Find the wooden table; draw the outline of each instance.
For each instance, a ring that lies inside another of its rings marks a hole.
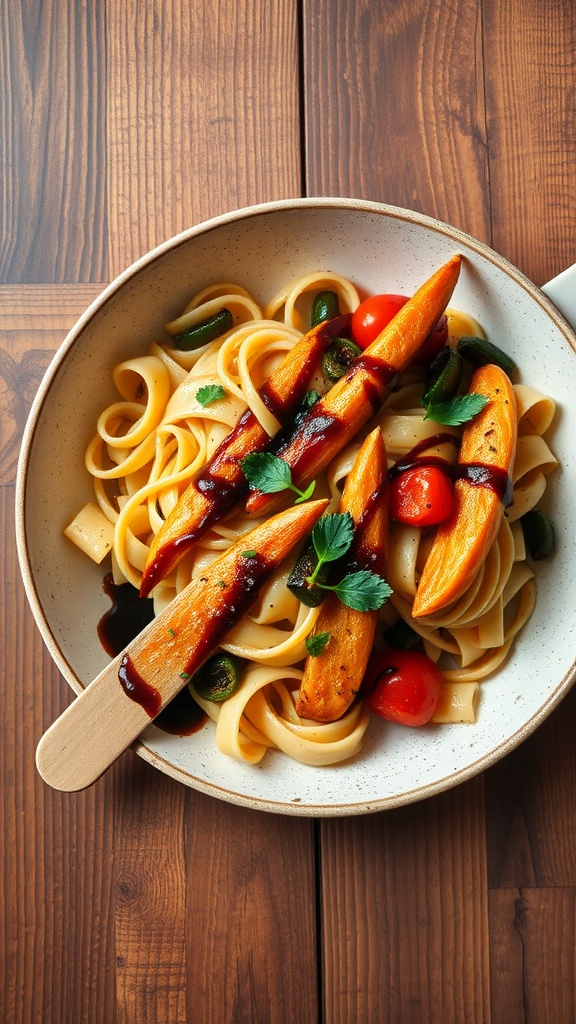
[[[19,439],[40,376],[66,332],[102,285],[155,244],[208,216],[263,200],[319,194],[369,198],[435,215],[488,242],[540,285],[576,260],[576,8],[572,0],[462,0],[455,2],[369,0],[154,0],[42,0],[41,4],[5,0],[0,9],[1,138],[0,177],[0,354],[2,370],[2,726],[2,972],[0,1019],[7,1024],[177,1024],[317,1024],[425,1024],[572,1024],[576,1016],[576,695],[574,691],[530,739],[498,765],[454,790],[410,807],[363,817],[317,821],[248,811],[187,790],[129,752],[89,791],[68,796],[47,789],[35,772],[34,753],[39,736],[73,696],[44,651],[20,582],[13,533],[13,495]]]

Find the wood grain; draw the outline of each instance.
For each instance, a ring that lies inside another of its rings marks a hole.
[[[134,0],[123,3],[116,0],[107,4],[108,89],[107,94],[110,249],[110,264],[113,275],[159,242],[208,217],[257,202],[300,194],[299,124],[296,2],[258,0],[254,3],[227,2],[203,7],[193,4],[156,0],[143,6]]]
[[[2,312],[0,324],[0,484],[14,483],[20,441],[30,406],[52,357],[79,316],[96,296],[100,289],[98,285],[28,286],[12,286],[0,285],[0,308]]]
[[[495,888],[517,886],[565,886],[573,884],[576,877],[576,764],[573,751],[573,739],[576,727],[576,690],[573,689],[559,707],[528,741],[522,745],[494,769],[486,773],[487,798],[488,862],[489,885]]]
[[[187,914],[186,898],[187,872],[185,857],[186,825],[185,801],[180,787],[133,755],[122,759],[113,769],[114,780],[113,819],[108,808],[108,821],[113,823],[114,851],[114,876],[115,986],[117,1009],[114,1019],[119,1024],[140,1021],[164,1021],[176,1024],[187,1024],[186,994],[187,978],[195,948],[186,942]]]
[[[318,1019],[316,906],[312,822],[295,820],[289,824],[275,815],[222,805],[218,800],[187,793],[188,824],[186,850],[188,873],[187,914],[187,942],[190,953],[187,991],[189,1020],[197,1024],[212,1024],[216,1021],[253,1021],[257,1024],[316,1024]]]
[[[377,1020],[383,1024],[404,1024],[444,1021],[485,1021],[489,1019],[489,950],[482,779],[477,779],[447,794],[414,807],[358,819],[324,822],[322,828],[322,891],[326,1019],[338,1024],[353,1020],[361,1024]]]
[[[454,4],[430,4],[422,0],[400,5],[391,0],[350,2],[346,0],[305,0],[304,76],[306,125],[306,181],[309,194],[353,195],[420,211],[460,227],[488,242],[490,236],[489,202],[480,5],[474,2]]]
[[[547,888],[501,889],[490,892],[490,924],[492,941],[491,1006],[491,1024],[504,1024],[511,1021],[553,1021],[559,1024],[570,1024],[574,1020],[576,964],[576,894],[573,885],[567,887]]]
[[[5,586],[0,629],[3,680],[10,681],[4,688],[3,721],[7,724],[0,747],[0,785],[3,831],[7,841],[0,846],[0,908],[2,955],[0,959],[0,1017],[5,1022],[29,1021],[54,1024],[70,1020],[114,1020],[114,922],[111,898],[113,838],[108,823],[112,787],[109,780],[73,801],[44,787],[35,770],[32,749],[59,706],[68,699],[67,688],[48,657],[34,626],[17,571],[13,535],[13,489],[0,486],[0,508],[3,526],[0,547],[0,567]]]
[[[504,5],[492,0],[483,4],[484,53],[491,55],[485,64],[492,230],[492,245],[538,284],[543,284],[573,263],[576,257],[575,235],[576,231],[576,106],[573,99],[576,88],[576,6],[567,2],[538,3],[515,0]]]
[[[68,3],[48,0],[40,4],[9,1],[0,6],[0,87],[4,102],[0,104],[0,224],[0,280],[13,283],[102,281],[108,277],[106,244],[105,107],[105,4]]]

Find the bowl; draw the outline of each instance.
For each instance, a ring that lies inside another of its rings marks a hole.
[[[263,303],[293,277],[320,269],[342,273],[364,291],[411,293],[456,251],[464,256],[461,275],[451,304],[471,313],[520,365],[523,379],[556,398],[557,414],[550,443],[561,464],[546,492],[557,530],[558,554],[539,567],[537,607],[506,665],[482,685],[482,699],[476,724],[411,730],[372,720],[361,756],[337,768],[310,768],[271,751],[258,767],[238,763],[216,751],[210,725],[189,738],[172,736],[151,725],[133,747],[140,756],[180,782],[221,799],[267,811],[304,815],[342,815],[375,811],[422,799],[459,783],[488,767],[524,740],[559,703],[574,680],[576,599],[571,570],[576,561],[576,535],[570,518],[576,497],[575,450],[576,336],[544,293],[490,248],[458,230],[417,213],[370,202],[320,197],[265,204],[215,218],[173,237],[133,264],[102,292],[73,327],[53,359],[32,406],[21,449],[16,486],[18,555],[28,599],[46,647],[73,691],[78,694],[108,662],[95,627],[110,603],[102,588],[103,566],[92,563],[63,537],[63,529],[92,494],[92,484],[84,468],[84,452],[99,412],[115,398],[111,372],[118,362],[142,352],[182,310],[191,294],[210,282],[224,279],[242,284]]]

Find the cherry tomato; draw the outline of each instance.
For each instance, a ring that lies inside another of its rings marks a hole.
[[[417,651],[389,649],[372,657],[369,662],[363,684],[369,692],[365,703],[372,712],[384,719],[408,726],[420,726],[428,723],[434,714],[439,701],[443,684],[442,674],[434,662],[425,655]]]
[[[367,298],[357,307],[352,317],[352,334],[355,342],[364,349],[375,340],[399,310],[408,300],[407,296],[392,294],[377,294]]]
[[[448,519],[452,513],[454,505],[454,487],[452,482],[439,467],[423,465],[407,469],[391,479],[389,490],[390,514],[395,521],[409,525],[424,527],[437,525]]]
[[[443,315],[434,329],[429,335],[418,355],[415,360],[416,365],[423,366],[428,366],[446,343],[448,338],[448,321],[446,315]]]

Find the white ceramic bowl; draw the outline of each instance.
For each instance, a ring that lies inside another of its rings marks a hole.
[[[421,799],[461,782],[490,765],[528,736],[561,700],[574,679],[576,591],[573,581],[576,541],[571,515],[576,501],[575,449],[576,337],[548,298],[508,263],[483,244],[446,225],[411,212],[361,201],[340,199],[305,199],[267,204],[216,218],[176,236],[138,261],[109,286],[78,321],[55,356],[36,397],[24,437],[17,479],[17,530],[20,564],[30,604],[49,652],[76,694],[103,668],[107,660],[96,633],[96,623],[110,604],[102,589],[103,567],[94,565],[63,538],[62,529],[92,493],[82,458],[99,412],[114,398],[110,372],[116,363],[141,351],[181,310],[189,296],[205,284],[218,279],[236,280],[264,301],[292,277],[321,268],[343,273],[365,290],[410,293],[457,250],[466,257],[452,304],[473,314],[520,365],[523,379],[556,397],[559,410],[551,444],[562,465],[549,484],[548,499],[559,535],[556,559],[538,567],[538,607],[505,668],[483,685],[478,723],[411,730],[373,721],[365,738],[364,753],[351,764],[328,769],[309,768],[271,752],[257,768],[229,760],[215,749],[211,725],[188,739],[168,735],[151,725],[134,747],[140,755],[177,780],[222,799],[270,811],[295,814],[336,815],[373,811]]]

